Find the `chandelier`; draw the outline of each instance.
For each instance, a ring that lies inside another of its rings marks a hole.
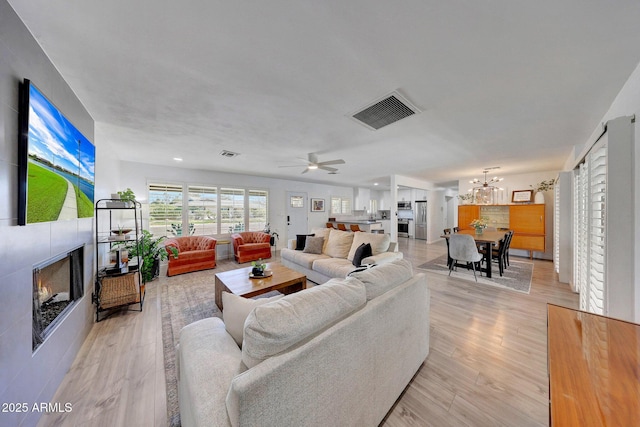
[[[476,178],[469,182],[477,185],[472,189],[474,196],[476,204],[494,204],[495,194],[498,190],[503,190],[493,185],[491,185],[499,182],[503,180],[503,178],[499,178],[496,176],[490,179],[487,179],[488,170],[484,170],[484,182]]]

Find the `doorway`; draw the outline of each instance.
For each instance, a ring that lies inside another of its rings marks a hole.
[[[286,209],[287,221],[287,239],[292,239],[298,234],[306,234],[308,231],[308,200],[306,192],[286,192],[286,201],[287,205]]]

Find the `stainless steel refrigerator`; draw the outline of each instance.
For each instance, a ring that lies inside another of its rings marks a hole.
[[[415,212],[414,216],[415,232],[415,239],[427,240],[427,201],[415,201]]]

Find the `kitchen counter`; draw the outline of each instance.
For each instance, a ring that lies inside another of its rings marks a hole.
[[[383,230],[382,222],[379,220],[342,220],[338,221],[331,221],[331,223],[336,224],[340,223],[345,225],[348,229],[351,224],[357,224],[361,230],[367,232],[371,232],[375,230]]]

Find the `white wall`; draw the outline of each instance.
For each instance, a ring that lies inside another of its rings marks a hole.
[[[633,178],[628,186],[609,190],[618,191],[633,199],[633,224],[627,224],[629,231],[628,238],[633,239],[634,245],[633,277],[627,278],[633,288],[634,313],[631,320],[640,324],[640,182],[640,134],[637,119],[633,126],[634,142],[632,157]],[[640,109],[640,63],[633,72],[601,120],[595,127],[591,137],[583,143],[577,145],[575,149],[567,159],[564,170],[571,170],[575,165],[576,161],[583,157],[588,150],[595,142],[602,131],[602,124],[617,117],[626,116],[638,116]],[[608,166],[615,167],[615,165]]]
[[[148,182],[229,186],[233,188],[248,188],[265,189],[269,191],[269,219],[272,231],[278,232],[280,239],[277,243],[279,249],[286,245],[286,195],[286,191],[305,192],[309,198],[320,198],[325,199],[325,212],[308,212],[309,230],[318,227],[325,227],[327,220],[330,215],[330,196],[354,199],[354,188],[262,177],[257,176],[173,167],[160,166],[122,161],[120,165],[120,188],[111,188],[110,193],[125,188],[131,188],[143,205],[143,217],[148,221],[148,193],[147,186]]]

